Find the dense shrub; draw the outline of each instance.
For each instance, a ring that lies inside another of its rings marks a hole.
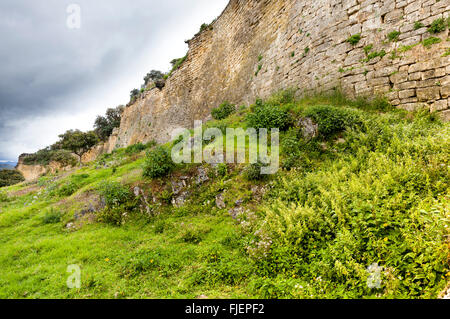
[[[59,135],[59,141],[55,144],[61,149],[68,150],[75,154],[79,157],[79,161],[81,164],[81,159],[84,154],[89,151],[92,147],[96,145],[98,141],[98,135],[93,131],[83,132],[79,130],[68,130],[63,134]]]
[[[360,39],[361,39],[361,35],[360,34],[357,34],[353,35],[347,39],[347,42],[353,45],[357,45],[355,44],[359,43]]]
[[[65,166],[75,166],[77,163],[77,161],[70,151],[62,149],[53,149],[52,147],[48,147],[37,152],[36,153],[27,155],[23,160],[23,164],[28,165],[40,165],[47,166],[50,162],[54,161],[59,163]]]
[[[295,102],[295,95],[297,90],[293,88],[288,88],[290,89],[281,90],[275,93],[270,97],[267,99],[266,104],[272,105],[275,106],[280,106],[293,103]],[[258,105],[262,105],[264,101],[260,100],[259,100],[255,103]]]
[[[0,203],[7,202],[11,201],[10,200],[9,196],[5,193],[0,191]]]
[[[265,179],[269,176],[266,174],[261,174],[261,169],[267,165],[262,162],[258,159],[258,163],[248,164],[244,170],[244,176],[247,180],[252,181],[256,181]]]
[[[393,31],[389,33],[388,33],[387,37],[391,42],[395,42],[399,40],[399,35],[400,37],[401,32],[394,30],[396,31]]]
[[[45,224],[55,224],[60,222],[61,220],[61,213],[53,208],[49,209],[51,210],[46,211],[42,219],[42,222]]]
[[[118,182],[103,182],[99,187],[99,192],[105,203],[107,208],[117,207],[121,205],[125,204],[133,198],[133,195],[129,188],[125,186]]]
[[[54,161],[59,163],[64,166],[74,166],[78,163],[76,159],[70,151],[64,150],[57,150],[55,151],[54,151],[51,157],[51,161]]]
[[[163,177],[170,173],[174,166],[171,156],[166,148],[159,146],[152,150],[147,153],[146,158],[144,165],[144,176],[152,178]]]
[[[136,201],[132,192],[125,186],[118,182],[103,182],[99,187],[99,192],[106,206],[102,211],[97,214],[97,219],[101,222],[109,224],[116,226],[120,226],[124,222],[127,215],[135,210],[136,206]]]
[[[21,173],[16,170],[12,170],[6,169],[4,170],[0,170],[0,187],[3,187],[17,184],[25,180]]]
[[[318,106],[314,106],[306,110],[304,114],[307,117],[311,117],[319,126],[319,132],[323,137],[327,138],[335,134],[343,131],[348,128],[352,128],[356,126],[362,124],[358,113],[350,109],[340,108],[332,106],[324,105],[320,105]]]
[[[176,59],[174,59],[170,62],[172,66],[172,68],[169,73],[165,76],[166,78],[171,76],[173,73],[174,72],[179,69],[182,65],[187,59],[188,55],[186,54],[184,57]]]
[[[329,298],[361,298],[361,296],[404,297],[434,297],[445,285],[447,280],[449,247],[447,238],[448,212],[444,196],[448,186],[448,172],[443,168],[448,161],[448,128],[424,115],[419,114],[410,124],[396,115],[380,117],[376,115],[366,117],[363,131],[356,127],[346,133],[345,151],[332,160],[328,160],[309,173],[299,172],[279,178],[270,195],[270,204],[264,204],[262,210],[265,217],[260,223],[260,230],[250,232],[253,241],[248,250],[257,263],[259,277],[265,276],[268,280],[258,279],[252,288],[264,298],[302,297]],[[370,288],[368,284],[369,277],[378,266],[380,273],[380,287]]]
[[[228,168],[226,164],[222,163],[219,163],[216,168],[216,172],[219,177],[224,177],[226,176],[228,172]]]
[[[248,127],[254,128],[256,129],[265,128],[269,130],[273,128],[277,128],[281,130],[279,131],[285,130],[292,125],[292,118],[288,112],[284,110],[277,106],[268,104],[264,104],[260,106],[255,106],[253,112],[248,114],[246,118],[247,123]]]
[[[155,70],[151,70],[144,78],[144,87],[148,85],[151,82],[155,82],[164,78],[164,73],[160,72],[162,71]]]
[[[435,20],[434,20],[428,30],[429,33],[434,34],[439,33],[445,30],[446,26],[445,27],[445,22],[444,18],[440,18]]]
[[[129,104],[131,104],[135,102],[139,97],[141,93],[140,90],[136,89],[134,89],[130,91],[130,99]]]
[[[212,117],[216,120],[222,120],[228,117],[236,111],[236,106],[228,102],[224,102],[218,107],[213,109],[211,112]]]
[[[129,146],[125,149],[125,153],[129,155],[142,152],[144,150],[147,148],[146,145],[145,145],[141,143],[139,143]]]
[[[79,189],[79,185],[73,181],[71,181],[69,182],[64,184],[58,189],[57,193],[58,195],[63,197],[70,196],[76,192]]]
[[[281,151],[283,155],[282,167],[287,170],[290,170],[294,168],[298,168],[309,169],[313,165],[313,161],[317,159],[323,152],[318,144],[317,139],[307,140],[304,139],[300,128],[291,128],[281,140]]]
[[[111,134],[114,129],[120,126],[121,118],[124,108],[123,106],[119,106],[115,108],[108,108],[105,116],[97,116],[96,120],[94,125],[95,131],[98,136],[102,141],[106,141]],[[137,94],[135,91],[132,96]]]

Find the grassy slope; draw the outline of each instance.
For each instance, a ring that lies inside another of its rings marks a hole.
[[[47,176],[34,183],[25,183],[1,189],[11,197],[0,200],[0,298],[194,298],[198,296],[242,298],[263,297],[282,298],[340,297],[434,297],[445,287],[449,253],[448,230],[449,124],[442,124],[422,114],[412,115],[397,111],[385,113],[357,110],[364,120],[364,129],[355,129],[318,140],[313,146],[301,146],[295,156],[305,158],[294,165],[297,169],[281,171],[269,180],[257,182],[246,181],[241,174],[242,166],[229,167],[227,175],[223,178],[216,176],[201,186],[191,185],[191,198],[183,208],[176,208],[164,203],[158,210],[159,216],[149,218],[135,212],[121,227],[86,221],[73,231],[64,227],[94,197],[101,181],[118,181],[130,187],[137,185],[160,198],[162,189],[170,189],[170,179],[151,180],[141,177],[145,152],[129,156],[122,150],[78,170],[57,176]],[[334,98],[313,98],[294,103],[278,101],[281,106],[297,116],[318,104],[334,104],[340,107],[347,102]],[[385,266],[382,289],[366,289],[367,273],[364,268],[375,262]],[[66,267],[76,263],[82,267],[82,289],[68,289]],[[237,199],[243,199],[245,208],[257,214],[246,216],[248,223],[238,223],[227,213]],[[211,126],[241,126],[246,109],[223,121],[211,122]],[[271,187],[262,201],[249,190],[255,185]],[[46,224],[42,219],[52,210],[61,213],[61,222]],[[177,167],[174,176],[195,174],[196,166]],[[224,190],[227,209],[217,209],[214,198]],[[64,185],[71,185],[74,194],[67,196],[58,191]],[[290,148],[282,154],[282,162],[293,160]],[[273,242],[266,251],[257,244],[265,241]],[[282,141],[286,141],[291,133],[282,133]],[[335,143],[340,138],[346,139],[341,143]],[[104,167],[105,161],[113,166]]]

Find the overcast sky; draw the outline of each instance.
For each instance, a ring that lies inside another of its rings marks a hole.
[[[171,59],[181,57],[188,51],[184,40],[192,38],[204,22],[210,22],[222,12],[229,0],[101,0],[91,1],[85,0],[73,1],[51,0],[0,0],[0,160],[16,160],[21,153],[31,153],[55,142],[58,135],[69,129],[91,130],[96,116],[104,113],[106,108],[128,103],[130,89],[140,87],[147,72],[153,69],[168,71]],[[71,3],[80,7],[80,24],[78,29],[77,11],[72,11]]]

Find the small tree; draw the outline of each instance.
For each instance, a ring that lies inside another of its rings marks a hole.
[[[68,130],[66,133],[59,135],[60,139],[58,143],[62,148],[71,151],[79,157],[79,161],[81,165],[81,159],[84,154],[98,142],[98,138],[94,131],[90,131],[85,133],[78,130]]]
[[[100,139],[100,140],[105,141],[112,133],[113,129],[119,127],[121,120],[121,116],[124,110],[124,108],[122,105],[115,108],[108,108],[105,116],[97,116],[96,120],[94,125],[96,133]]]
[[[155,82],[164,78],[164,74],[160,71],[156,70],[151,70],[144,78],[144,86],[147,86],[150,81],[151,81]]]

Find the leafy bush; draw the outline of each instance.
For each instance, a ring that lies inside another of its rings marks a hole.
[[[151,70],[144,78],[144,87],[148,85],[151,82],[155,82],[164,78],[164,73],[160,72],[162,71],[155,70]]]
[[[29,154],[23,158],[23,164],[28,165],[39,165],[46,166],[52,161],[58,162],[64,166],[75,166],[77,163],[76,159],[69,150],[59,149],[53,149],[57,146],[56,145],[43,149],[33,154]]]
[[[327,138],[332,136],[347,129],[348,128],[352,128],[356,126],[362,124],[358,113],[350,109],[340,108],[324,105],[320,105],[318,106],[314,106],[306,110],[304,114],[307,117],[311,117],[319,126],[319,132],[323,137]]]
[[[64,166],[75,166],[77,163],[77,161],[70,151],[66,150],[55,150],[51,156],[51,161],[54,161],[59,163],[63,165]]]
[[[79,186],[76,182],[72,181],[62,185],[58,190],[57,192],[58,196],[66,197],[69,196],[73,195],[79,188]]]
[[[169,153],[167,149],[161,146],[159,146],[152,150],[147,153],[146,159],[144,165],[144,176],[152,178],[163,177],[168,175],[173,168],[174,164]]]
[[[61,220],[61,213],[53,208],[49,209],[51,210],[46,211],[42,219],[42,222],[45,224],[55,224],[60,222]]]
[[[355,44],[359,43],[360,39],[361,39],[361,35],[360,34],[357,34],[353,35],[347,39],[347,42],[353,45],[357,45]]]
[[[414,24],[414,30],[417,30],[424,27],[423,23],[419,22],[421,21],[416,21]]]
[[[135,102],[139,97],[141,93],[140,90],[136,89],[132,89],[134,90],[130,91],[130,100],[129,104],[131,104]]]
[[[133,195],[129,188],[125,186],[118,182],[111,182],[107,181],[100,184],[99,189],[99,193],[104,200],[105,204],[107,208],[113,208],[125,204],[132,199],[133,199]]]
[[[446,27],[444,18],[439,18],[435,20],[434,20],[431,25],[428,29],[427,31],[432,34],[440,33],[440,32],[444,31]]]
[[[262,162],[259,159],[257,163],[249,164],[244,170],[244,176],[247,180],[252,181],[256,181],[265,179],[269,176],[265,174],[261,174],[261,169],[267,165]]]
[[[92,147],[96,145],[98,141],[98,137],[96,133],[92,131],[84,132],[77,130],[68,130],[63,134],[59,135],[60,140],[55,144],[61,149],[68,150],[77,155],[81,164],[81,159],[84,154],[89,151]]]
[[[147,146],[141,143],[139,143],[129,146],[125,149],[125,153],[129,155],[139,153],[146,149],[147,147]]]
[[[448,213],[444,195],[448,186],[448,173],[441,164],[448,161],[448,128],[419,114],[411,123],[394,114],[381,117],[375,114],[366,118],[363,131],[356,128],[346,134],[345,152],[339,154],[337,159],[327,161],[308,174],[300,173],[279,178],[270,195],[269,204],[263,204],[264,218],[259,224],[260,228],[249,247],[255,249],[266,248],[267,255],[256,259],[259,277],[265,276],[267,280],[258,279],[252,288],[265,298],[306,297],[312,295],[316,298],[357,298],[373,296],[389,298],[429,298],[437,295],[447,283],[445,275],[449,272],[448,256],[450,252],[447,239]],[[372,270],[378,263],[380,270],[380,289],[370,288],[367,283]]]
[[[262,104],[264,105],[254,107],[254,111],[246,116],[247,126],[256,129],[265,128],[269,130],[273,128],[277,128],[281,130],[279,131],[285,130],[292,125],[292,118],[288,112],[284,110],[277,106],[268,104]]]
[[[196,244],[200,243],[205,235],[211,231],[211,228],[204,226],[200,226],[188,225],[184,227],[183,228],[180,232],[179,238],[183,241],[187,243],[191,243]]]
[[[19,171],[15,170],[12,170],[7,169],[3,170],[0,170],[0,187],[3,187],[17,184],[25,180],[23,176]]]
[[[172,68],[170,72],[167,75],[167,77],[170,77],[173,73],[174,72],[179,69],[186,60],[188,56],[187,53],[184,57],[177,59],[173,59],[170,63],[172,64]]]
[[[216,172],[219,177],[224,177],[226,176],[228,172],[228,168],[226,164],[222,163],[219,163],[216,168]]]
[[[387,36],[387,37],[392,43],[392,41],[394,42],[399,40],[399,35],[400,37],[401,32],[397,31],[394,31],[390,32]]]
[[[422,45],[427,48],[429,48],[433,45],[441,42],[442,40],[439,38],[435,37],[431,37],[422,41]]]
[[[137,204],[133,193],[125,186],[118,182],[103,182],[98,189],[101,196],[106,206],[102,211],[97,214],[97,219],[101,222],[109,224],[116,226],[120,226],[124,221],[127,215],[135,210]]]
[[[222,120],[228,117],[236,111],[236,106],[226,101],[227,102],[222,103],[218,108],[214,108],[211,112],[212,117],[216,120]]]
[[[295,95],[297,90],[293,88],[291,88],[287,89],[281,90],[275,93],[269,98],[267,99],[266,104],[272,105],[275,106],[280,106],[293,103],[295,102]],[[260,106],[264,104],[262,100],[258,100],[255,104]]]
[[[108,108],[105,116],[97,116],[96,120],[94,125],[95,131],[98,136],[102,141],[106,141],[111,134],[114,129],[120,126],[121,118],[124,108],[123,106],[119,106],[115,108]],[[135,98],[139,93],[132,90],[131,99]]]
[[[0,191],[0,203],[9,202],[10,200],[10,199],[6,193]]]

